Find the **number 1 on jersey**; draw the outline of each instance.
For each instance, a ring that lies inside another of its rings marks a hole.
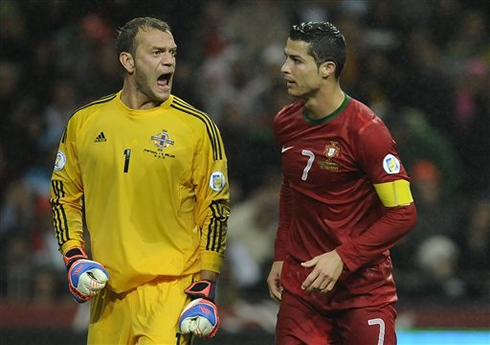
[[[301,179],[304,181],[308,180],[307,179],[309,170],[310,170],[315,159],[315,156],[313,152],[309,150],[302,150],[301,153],[303,155],[309,157],[306,166],[303,171],[303,173]]]
[[[130,157],[131,153],[131,149],[125,149],[124,152],[125,160],[124,169],[124,173],[128,173],[129,169]]]

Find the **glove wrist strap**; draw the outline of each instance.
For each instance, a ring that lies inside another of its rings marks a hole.
[[[205,280],[196,281],[189,286],[185,291],[191,298],[193,300],[199,298],[203,298],[214,302],[215,292],[215,282],[205,279]]]
[[[69,270],[73,263],[78,260],[83,259],[88,259],[88,256],[85,251],[82,247],[75,247],[68,250],[63,257],[64,262],[67,269]]]

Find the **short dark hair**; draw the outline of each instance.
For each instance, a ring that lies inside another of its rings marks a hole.
[[[156,29],[165,32],[171,33],[171,30],[169,24],[159,19],[150,17],[139,17],[131,20],[118,29],[118,33],[116,41],[116,48],[118,56],[123,52],[129,52],[134,56],[136,49],[135,38],[140,29]]]
[[[289,38],[292,40],[300,40],[309,44],[309,48],[308,52],[314,59],[317,66],[327,61],[333,61],[336,65],[336,70],[335,75],[338,79],[345,65],[347,53],[346,42],[344,35],[330,22],[304,22],[298,25],[294,25],[290,31]]]

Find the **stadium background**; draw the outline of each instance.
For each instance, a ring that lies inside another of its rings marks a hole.
[[[173,93],[208,113],[220,126],[227,148],[232,196],[228,257],[220,282],[218,296],[223,324],[213,344],[272,344],[276,306],[268,297],[265,280],[269,268],[277,214],[277,190],[280,178],[278,150],[271,133],[271,120],[280,107],[289,101],[279,69],[284,59],[282,50],[291,24],[307,20],[331,20],[348,37],[349,59],[341,81],[345,92],[371,106],[392,131],[403,160],[413,180],[412,185],[419,212],[419,226],[392,251],[400,297],[398,325],[401,344],[489,344],[490,319],[490,79],[489,2],[484,0],[422,0],[226,1],[135,1],[1,0],[0,5],[0,344],[84,344],[87,306],[76,306],[67,292],[64,269],[53,237],[48,199],[49,179],[59,138],[68,119],[77,107],[120,89],[121,81],[113,43],[116,28],[135,16],[156,16],[170,23],[179,48]]]

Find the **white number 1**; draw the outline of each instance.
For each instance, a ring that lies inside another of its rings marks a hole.
[[[302,150],[301,153],[303,155],[309,157],[306,166],[303,171],[303,173],[301,179],[304,181],[308,180],[307,179],[309,170],[310,170],[315,159],[315,156],[313,152],[309,150]]]

